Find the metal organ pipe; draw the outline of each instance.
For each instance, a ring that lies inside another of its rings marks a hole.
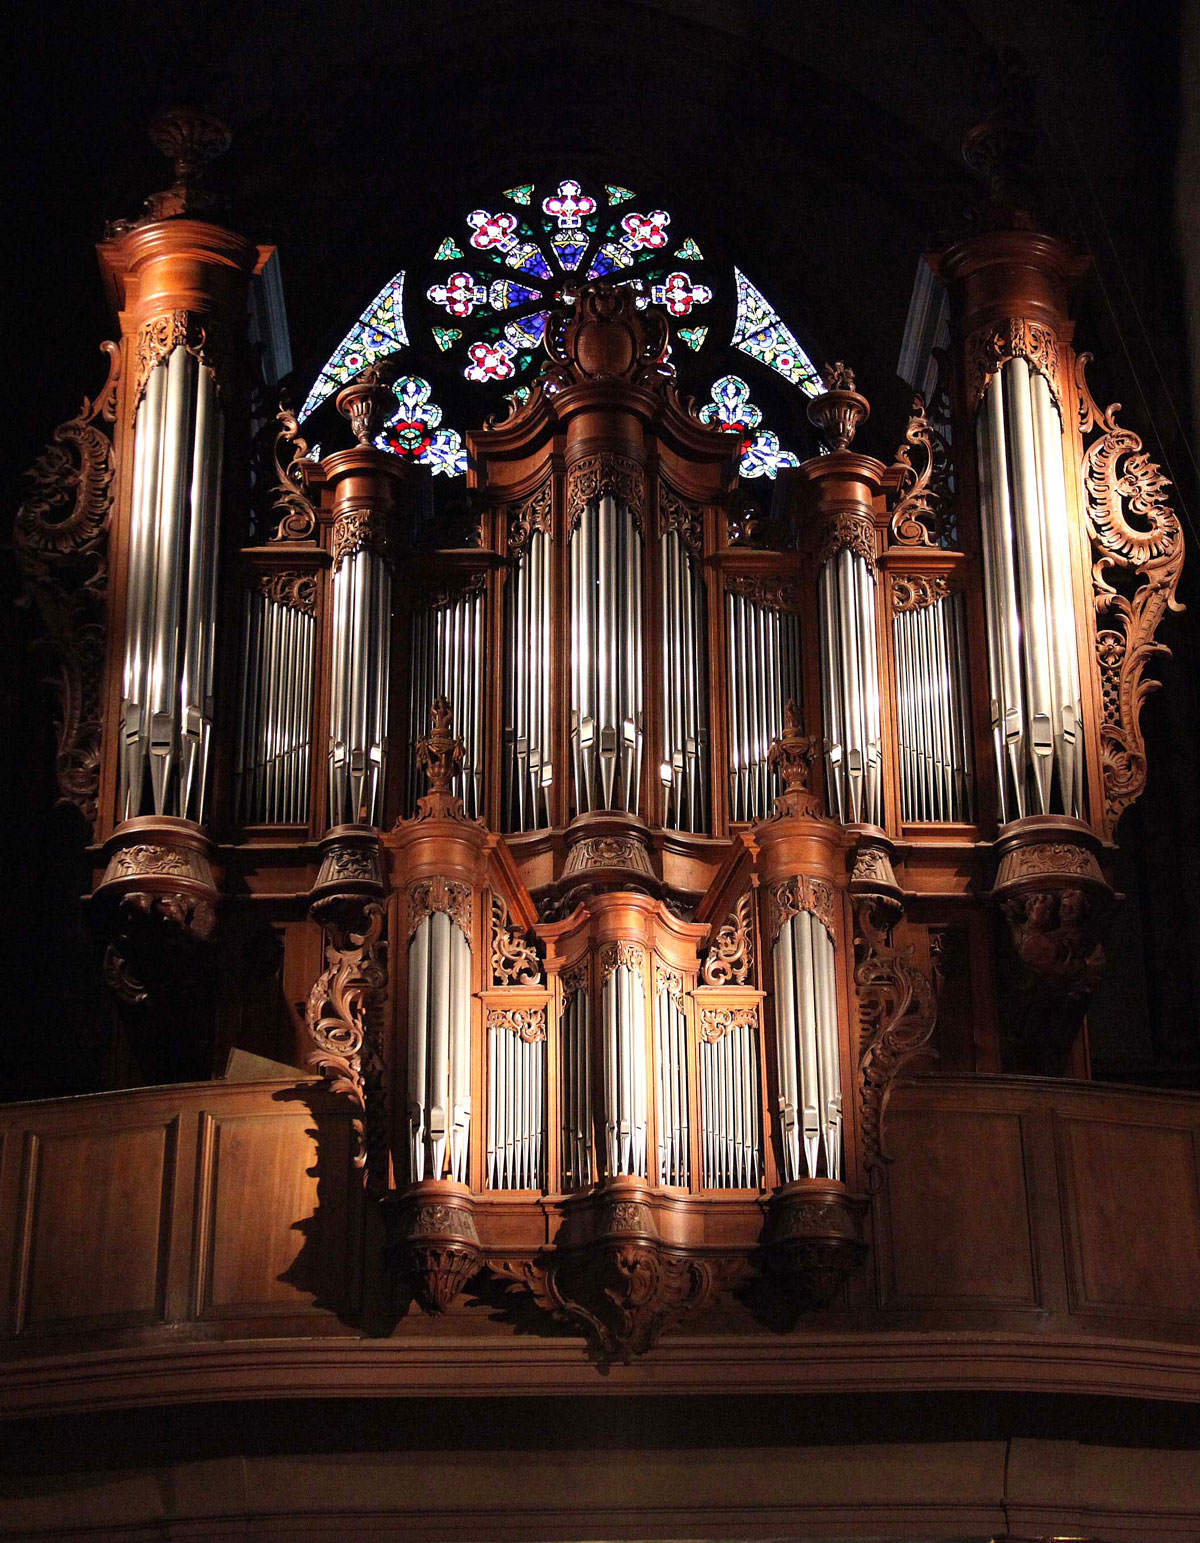
[[[467,816],[477,819],[483,811],[483,652],[484,596],[481,589],[460,593],[444,603],[419,608],[413,612],[411,636],[411,673],[408,804],[411,815],[420,792],[415,746],[428,730],[433,699],[442,694],[452,703],[455,730],[463,739],[465,752],[463,764],[452,785],[453,794],[462,798]]]
[[[247,595],[243,655],[243,682],[235,801],[239,819],[245,823],[298,823],[308,819],[312,724],[312,698],[316,635],[315,618],[305,610],[254,589]]]
[[[148,812],[204,820],[213,705],[216,584],[224,421],[212,371],[180,345],[149,376],[136,414],[128,590],[120,728],[121,818]]]
[[[879,824],[882,818],[882,747],[880,679],[876,624],[876,583],[873,565],[845,545],[822,564],[819,577],[819,620],[827,782],[835,814],[841,822]]]
[[[331,823],[378,824],[381,813],[387,750],[386,731],[390,653],[391,576],[383,557],[367,546],[344,556],[332,575],[332,658],[329,743]]]
[[[680,1004],[667,985],[662,985],[655,996],[655,1100],[657,1131],[657,1183],[686,1188],[689,1183],[689,1121],[686,1019]]]
[[[776,1031],[778,1052],[780,1123],[785,1183],[803,1177],[840,1178],[842,1106],[836,1001],[835,944],[822,922],[807,910],[800,910],[783,919],[773,950]]]
[[[544,1181],[544,1093],[546,1037],[529,1039],[520,1032],[521,1014],[517,1014],[514,1021],[501,1011],[488,1014],[488,1107],[487,1182],[490,1189],[517,1189],[540,1188]]]
[[[643,982],[640,971],[618,962],[607,975],[601,991],[601,1027],[603,1051],[604,1105],[607,1169],[610,1175],[647,1176],[647,1106],[646,1019]]]
[[[896,665],[896,691],[902,819],[909,821],[968,821],[974,818],[974,775],[970,728],[970,692],[966,650],[965,598],[960,592],[936,595],[929,601],[894,611],[893,630]]]
[[[446,912],[434,911],[421,920],[409,944],[408,1092],[411,1177],[416,1182],[448,1176],[462,1183],[467,1182],[471,1107],[470,1082],[471,948],[465,934]]]
[[[726,592],[727,684],[730,752],[730,818],[738,822],[764,818],[770,813],[775,792],[769,761],[770,746],[783,730],[785,706],[789,700],[802,701],[802,675],[798,615],[762,603],[731,589]]]
[[[521,831],[545,827],[550,824],[550,798],[553,779],[550,680],[551,636],[551,548],[549,535],[539,530],[531,532],[525,549],[509,574],[505,590],[504,733],[504,808],[505,830]]]
[[[702,1031],[699,1043],[699,1073],[704,1130],[702,1145],[702,1183],[705,1188],[755,1188],[761,1180],[761,1120],[755,1012],[729,1011],[730,1025],[713,1034]]]
[[[1002,821],[1037,813],[1083,814],[1081,707],[1061,421],[1048,382],[1019,356],[1007,361],[988,383],[976,421],[992,726],[1000,789]]]
[[[677,530],[667,530],[660,539],[660,559],[662,591],[663,728],[664,732],[661,777],[665,787],[665,825],[672,829],[706,833],[710,827],[709,796],[709,759],[704,587],[695,560]]]
[[[582,1187],[592,1183],[591,1139],[592,1077],[592,1057],[591,1042],[592,1022],[590,994],[584,986],[572,991],[565,1000],[562,1022],[560,1062],[561,1066],[561,1156],[563,1188]]]
[[[631,509],[608,493],[584,507],[569,546],[571,602],[571,750],[577,812],[615,808],[638,814],[643,740],[643,629],[641,537]]]

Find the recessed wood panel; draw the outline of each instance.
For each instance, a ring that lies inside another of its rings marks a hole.
[[[1058,1117],[1057,1146],[1064,1196],[1071,1299],[1074,1308],[1130,1316],[1131,1312],[1200,1321],[1200,1180],[1195,1133],[1190,1129]]]
[[[892,1109],[887,1120],[887,1142],[894,1159],[888,1171],[885,1196],[891,1252],[890,1270],[883,1271],[886,1305],[1037,1306],[1039,1298],[1036,1262],[1032,1243],[1021,1115],[1014,1112],[927,1109],[920,1111]]]
[[[202,1123],[201,1224],[197,1254],[200,1315],[219,1317],[261,1312],[272,1314],[344,1307],[353,1273],[358,1193],[350,1159],[350,1118],[304,1112],[207,1119]]]
[[[128,1326],[160,1320],[164,1315],[165,1274],[169,1239],[175,1122],[140,1127],[27,1137],[18,1264],[18,1331]]]

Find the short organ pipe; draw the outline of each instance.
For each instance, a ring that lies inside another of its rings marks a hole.
[[[420,920],[408,947],[408,1102],[411,1175],[414,1181],[449,1177],[463,1183],[467,1182],[471,1111],[470,1084],[471,950],[465,934],[447,913],[436,910]]]
[[[729,766],[730,819],[738,822],[765,818],[771,811],[775,788],[769,760],[770,747],[783,731],[786,703],[803,699],[798,615],[762,603],[731,589],[726,592],[726,665],[730,755]]]
[[[974,775],[970,739],[970,688],[965,646],[966,632],[964,596],[956,592],[934,596],[928,603],[898,609],[893,616],[899,763],[902,818],[907,821],[971,821],[974,817]]]
[[[882,745],[880,677],[876,624],[876,582],[873,564],[845,545],[821,565],[818,592],[826,779],[833,810],[841,822],[880,824],[882,819]]]
[[[782,1164],[785,1183],[804,1177],[840,1178],[842,1105],[834,943],[820,919],[802,909],[783,919],[773,950],[773,963]]]

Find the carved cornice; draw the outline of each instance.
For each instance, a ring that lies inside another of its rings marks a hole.
[[[661,476],[658,481],[658,519],[660,535],[675,530],[684,544],[695,557],[699,558],[703,551],[703,506],[676,492]]]
[[[534,491],[522,500],[502,506],[502,512],[507,515],[507,546],[510,554],[522,552],[535,532],[550,533],[552,524],[553,486],[551,478],[546,478]]]
[[[252,582],[255,590],[273,603],[302,613],[311,617],[316,614],[316,576],[311,572],[293,570],[261,572],[255,575]]]
[[[803,875],[799,875],[769,886],[770,943],[773,947],[780,928],[785,921],[802,911],[807,912],[824,926],[836,946],[836,934],[834,926],[834,890],[828,882]]]
[[[756,1006],[741,1007],[702,1008],[700,1015],[700,1037],[703,1042],[716,1043],[734,1030],[745,1028],[758,1029],[758,1010]]]
[[[640,945],[621,940],[603,945],[599,951],[598,958],[601,989],[605,986],[617,968],[622,966],[631,970],[644,992],[645,949]]]
[[[382,940],[385,913],[381,904],[370,900],[362,906],[357,927],[331,928],[325,952],[326,968],[311,987],[305,1009],[306,1028],[313,1047],[307,1062],[327,1080],[333,1092],[347,1095],[360,1113],[354,1120],[354,1165],[362,1170],[369,1194],[379,1195],[386,1191],[388,1178],[387,1127],[379,1008],[386,990],[385,945]]]
[[[645,472],[641,464],[629,457],[616,452],[606,451],[582,457],[567,467],[566,478],[567,528],[571,534],[578,528],[585,506],[609,494],[629,508],[639,533],[644,530],[645,492]]]
[[[751,982],[754,971],[754,905],[752,893],[748,892],[739,898],[732,912],[714,936],[702,966],[701,977],[703,984],[711,986],[745,985]]]
[[[1018,317],[1009,317],[997,323],[976,328],[966,339],[966,390],[969,413],[975,414],[991,380],[1007,363],[1017,358],[1023,358],[1030,368],[1045,378],[1064,424],[1067,420],[1060,377],[1060,360],[1057,340],[1052,330],[1042,324]]]
[[[501,1008],[493,1006],[488,1009],[486,1020],[487,1030],[506,1030],[528,1043],[545,1041],[547,1036],[546,1009],[540,1006],[519,1008]]]
[[[101,690],[106,638],[107,536],[112,510],[116,466],[111,435],[103,426],[115,421],[121,356],[118,343],[102,344],[109,357],[108,379],[93,402],[85,398],[79,413],[55,430],[52,441],[27,474],[34,487],[17,512],[13,538],[15,555],[47,633],[41,647],[53,672],[48,678],[58,698],[56,761],[57,802],[76,806],[91,829],[96,820],[103,708]]]
[[[444,913],[457,925],[470,943],[472,926],[472,891],[466,884],[436,876],[411,883],[408,888],[408,937],[411,938],[424,919],[434,913]]]
[[[500,894],[492,894],[492,922],[491,967],[493,984],[503,986],[538,985],[543,980],[542,968],[534,940],[512,925],[507,906]]]
[[[950,584],[944,576],[928,574],[894,574],[891,579],[891,603],[893,612],[904,612],[924,609],[948,597],[951,592]]]
[[[945,440],[928,419],[924,395],[918,392],[914,397],[904,443],[896,453],[893,469],[899,469],[898,498],[891,515],[891,534],[894,541],[905,546],[942,546],[946,527],[945,513],[950,499],[949,474],[950,470],[949,453]],[[914,467],[912,457],[914,449],[921,455],[920,471]]]
[[[131,413],[136,414],[152,372],[181,346],[212,375],[219,396],[226,398],[232,373],[232,346],[226,327],[218,318],[208,315],[202,317],[184,308],[175,308],[146,319],[139,328],[134,345],[135,369]]]
[[[820,527],[820,537],[815,555],[817,566],[821,567],[846,548],[861,559],[874,571],[876,555],[875,528],[869,516],[858,510],[841,510],[833,513]]]
[[[1140,437],[1117,422],[1120,403],[1101,411],[1091,394],[1085,374],[1091,356],[1083,353],[1075,364],[1081,434],[1094,436],[1084,452],[1082,470],[1085,517],[1093,551],[1093,602],[1097,622],[1096,651],[1102,698],[1100,749],[1104,791],[1104,830],[1111,837],[1123,812],[1143,793],[1148,769],[1139,715],[1145,698],[1161,684],[1144,673],[1154,656],[1169,657],[1169,649],[1155,638],[1165,613],[1184,609],[1175,598],[1185,552],[1181,526],[1167,499],[1168,478],[1144,451]],[[1128,584],[1120,592],[1108,579],[1112,570],[1141,579],[1131,594]]]

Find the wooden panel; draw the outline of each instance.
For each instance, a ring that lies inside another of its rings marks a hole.
[[[170,1226],[176,1121],[157,1124],[26,1136],[17,1258],[16,1332],[130,1326],[162,1320]]]
[[[887,1120],[887,1142],[895,1159],[888,1172],[883,1202],[891,1264],[881,1272],[884,1306],[1038,1306],[1041,1299],[1032,1233],[1021,1113],[1001,1110],[903,1109],[892,1107]]]
[[[303,1110],[239,1116],[203,1116],[201,1123],[200,1195],[196,1266],[196,1297],[200,1317],[244,1316],[248,1313],[285,1314],[345,1309],[348,1304],[355,1273],[359,1184],[350,1159],[350,1116],[313,1113]]]
[[[1068,1281],[1073,1309],[1129,1316],[1133,1313],[1200,1322],[1200,1181],[1195,1130],[1086,1118],[1068,1118],[1056,1117],[1057,1150],[1065,1207],[1064,1228],[1068,1242]]]

